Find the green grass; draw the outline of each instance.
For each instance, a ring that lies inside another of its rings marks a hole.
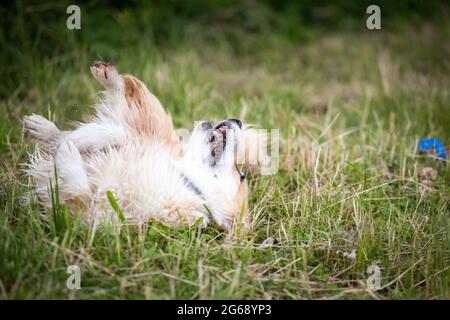
[[[417,153],[416,144],[421,137],[435,136],[450,145],[449,48],[450,25],[447,18],[435,23],[391,24],[381,31],[369,32],[360,26],[331,31],[318,27],[304,28],[297,36],[264,28],[255,32],[236,27],[210,31],[196,22],[185,26],[184,34],[161,44],[154,36],[155,28],[145,26],[146,11],[86,11],[80,32],[54,28],[66,18],[40,24],[32,38],[26,22],[36,18],[32,13],[52,9],[36,6],[22,11],[9,27],[17,39],[15,43],[2,33],[0,38],[2,73],[0,90],[0,299],[80,298],[97,299],[207,299],[250,298],[297,299],[326,298],[355,299],[449,299],[449,228],[450,173],[448,161],[437,161]],[[97,58],[114,61],[122,72],[132,73],[145,82],[172,115],[177,127],[191,127],[196,120],[238,117],[267,129],[278,128],[281,134],[280,169],[275,176],[249,176],[251,214],[254,221],[253,230],[236,246],[225,246],[223,235],[213,228],[176,231],[152,222],[141,228],[123,226],[118,229],[106,226],[93,232],[63,208],[56,208],[51,216],[42,217],[42,210],[37,202],[22,200],[31,191],[30,182],[21,171],[34,142],[22,132],[21,118],[32,112],[48,116],[63,128],[71,128],[71,120],[88,120],[100,86],[91,78],[88,66]],[[371,291],[366,288],[367,269],[374,261],[381,267],[381,290]],[[66,288],[67,266],[77,264],[81,270],[81,290],[71,291]],[[437,172],[437,179],[428,180],[420,175],[421,167],[433,167]],[[258,247],[267,238],[275,239],[274,245],[264,248]],[[355,249],[355,260],[346,256]]]

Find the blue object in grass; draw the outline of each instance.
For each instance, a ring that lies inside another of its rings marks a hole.
[[[436,153],[438,157],[445,159],[447,158],[446,152],[445,148],[443,144],[439,139],[435,138],[426,138],[428,139],[423,139],[419,141],[418,148],[419,146],[420,151],[427,152],[430,148],[434,148]]]

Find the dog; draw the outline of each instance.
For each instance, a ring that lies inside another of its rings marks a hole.
[[[229,236],[249,229],[248,186],[245,175],[237,166],[237,149],[242,145],[243,137],[242,121],[235,119],[222,120],[214,126],[205,120],[196,125],[185,147],[180,146],[170,115],[165,111],[160,102],[148,89],[145,84],[132,75],[118,73],[117,69],[109,63],[96,62],[90,67],[93,77],[106,89],[96,105],[96,115],[89,123],[79,123],[74,131],[62,131],[52,122],[36,114],[24,117],[24,130],[38,141],[34,153],[30,154],[26,171],[33,183],[33,189],[46,211],[51,210],[53,186],[58,186],[59,202],[65,204],[73,212],[81,212],[84,222],[97,223],[104,220],[117,222],[118,215],[106,195],[111,191],[128,224],[142,224],[154,219],[169,227],[180,228],[192,226],[200,219],[202,227],[212,224]]]

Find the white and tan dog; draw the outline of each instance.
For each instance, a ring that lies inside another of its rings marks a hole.
[[[236,163],[237,149],[243,140],[242,123],[236,119],[223,120],[214,127],[208,122],[202,122],[194,128],[186,148],[182,149],[177,140],[171,118],[165,111],[158,100],[141,81],[130,75],[120,75],[111,64],[96,62],[91,67],[92,75],[107,89],[96,107],[96,115],[91,122],[79,125],[75,131],[60,131],[54,123],[38,115],[25,116],[24,121],[25,130],[38,140],[36,151],[30,158],[27,172],[32,178],[37,196],[48,210],[52,206],[50,182],[54,186],[58,184],[60,202],[65,204],[73,211],[81,211],[86,221],[90,223],[105,218],[114,220],[117,216],[107,199],[106,192],[112,191],[128,223],[141,224],[153,219],[172,227],[183,227],[193,225],[199,218],[203,218],[203,224],[213,223],[231,236],[239,224],[241,230],[247,229],[249,223],[247,203],[248,191],[246,178],[238,169]]]

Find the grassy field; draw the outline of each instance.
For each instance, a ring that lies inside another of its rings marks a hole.
[[[3,16],[9,24],[0,34],[1,55],[0,114],[0,299],[80,298],[97,299],[251,299],[411,299],[449,299],[449,228],[450,175],[448,160],[436,160],[417,153],[418,138],[434,136],[450,145],[450,26],[447,11],[440,20],[415,22],[387,21],[380,31],[366,31],[364,17],[338,29],[310,26],[293,32],[262,6],[245,12],[241,24],[228,25],[229,9],[212,21],[174,22],[169,29],[145,23],[153,17],[151,10],[110,9],[83,11],[81,31],[65,30],[65,6],[36,5],[15,10],[15,16]],[[72,128],[71,121],[88,119],[100,87],[91,77],[88,66],[96,59],[112,60],[122,72],[131,73],[143,80],[172,115],[176,126],[191,128],[195,120],[237,117],[266,129],[281,129],[280,168],[275,176],[249,176],[251,212],[254,222],[251,232],[235,246],[224,245],[223,236],[216,229],[175,231],[153,222],[142,228],[122,226],[118,234],[106,227],[94,233],[60,208],[43,220],[39,203],[22,200],[32,190],[23,170],[23,165],[35,143],[22,132],[21,117],[33,112],[48,116],[62,128]],[[81,268],[81,290],[66,289],[67,267],[74,264]],[[374,263],[381,268],[381,288],[376,291],[367,289],[368,267]],[[43,13],[58,11],[63,12],[50,22]]]

